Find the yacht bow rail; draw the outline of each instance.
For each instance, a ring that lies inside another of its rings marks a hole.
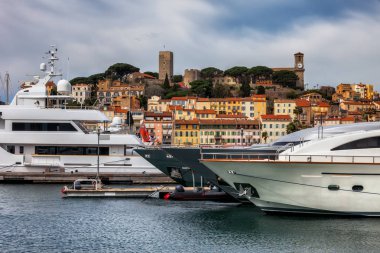
[[[251,153],[245,152],[243,153],[238,152],[234,153],[201,153],[201,160],[228,160],[251,161],[257,161],[280,162],[296,162],[319,163],[366,163],[375,164],[380,163],[380,156],[359,156],[337,155],[283,155],[276,153]]]

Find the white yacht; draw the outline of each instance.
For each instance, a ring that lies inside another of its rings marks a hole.
[[[204,164],[262,210],[266,212],[320,213],[327,214],[359,215],[368,216],[380,216],[380,122],[362,124],[356,128],[356,124],[334,128],[335,134],[320,135],[319,138],[284,147],[284,151],[278,154],[275,159],[257,159],[257,154],[251,157],[245,153],[243,157],[238,154],[227,154],[223,157],[210,154],[203,157],[202,162]]]
[[[135,152],[134,148],[143,144],[135,135],[123,134],[89,132],[84,123],[90,122],[94,124],[101,122],[108,122],[107,117],[98,110],[66,109],[66,101],[71,100],[71,84],[65,80],[60,80],[57,85],[58,95],[47,95],[46,85],[52,78],[62,75],[55,72],[55,64],[58,59],[56,47],[49,51],[50,58],[48,64],[42,63],[39,68],[47,74],[43,78],[39,78],[36,84],[18,91],[10,105],[0,105],[0,172],[62,172],[73,173],[77,172],[96,173],[98,164],[100,173],[152,173],[163,174]],[[99,150],[99,163],[98,160],[98,146]]]

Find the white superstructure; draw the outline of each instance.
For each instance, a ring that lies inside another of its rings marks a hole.
[[[38,80],[38,83],[28,88],[18,91],[10,105],[0,106],[0,172],[65,172],[69,173],[82,172],[92,173],[97,171],[98,141],[99,145],[100,160],[99,165],[100,173],[154,173],[161,174],[161,172],[148,162],[133,151],[134,147],[140,146],[141,142],[135,135],[102,133],[92,133],[86,129],[84,122],[96,123],[107,122],[107,118],[104,114],[97,110],[66,109],[66,101],[71,99],[71,84],[65,80],[59,80],[57,87],[58,95],[48,96],[46,90],[46,85],[53,77],[62,75],[55,72],[55,63],[58,59],[56,55],[57,50],[53,48],[48,52],[50,56],[48,64],[49,70],[45,64],[41,64],[39,68],[47,74]]]
[[[220,156],[212,158],[209,153],[202,162],[209,168],[265,212],[323,213],[374,216],[380,216],[380,123],[363,124],[365,130],[347,131],[339,131],[339,128],[335,128],[336,133],[313,139],[307,142],[302,142],[297,145],[288,145],[283,152],[278,154],[274,160],[265,159],[258,160],[246,154],[242,157],[237,154],[227,154],[224,158]]]

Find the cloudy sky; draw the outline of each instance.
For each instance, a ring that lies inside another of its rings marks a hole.
[[[260,65],[272,67],[282,67],[293,66],[293,54],[299,51],[305,53],[305,81],[310,88],[318,84],[335,86],[340,83],[371,83],[380,91],[380,0],[374,0],[264,0],[112,0],[0,0],[0,74],[3,79],[6,70],[10,73],[13,86],[29,78],[27,74],[36,74],[44,52],[53,44],[59,48],[60,68],[69,79],[79,76],[86,76],[104,71],[109,66],[118,62],[130,63],[144,71],[158,71],[158,51],[166,49],[174,52],[174,72],[182,75],[185,68],[202,68],[212,66],[223,69],[238,65],[250,67]]]

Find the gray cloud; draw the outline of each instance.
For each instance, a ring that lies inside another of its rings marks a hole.
[[[26,1],[0,1],[0,32],[2,39],[0,50],[0,74],[9,71],[14,83],[27,79],[24,74],[37,72],[42,55],[50,44],[57,44],[62,61],[60,68],[67,73],[67,63],[65,59],[70,58],[70,78],[78,76],[86,76],[103,71],[110,65],[117,62],[127,62],[145,70],[158,71],[158,51],[164,49],[173,51],[175,56],[175,72],[182,75],[184,68],[199,68],[213,66],[225,69],[235,65],[243,65],[248,66],[265,65],[273,67],[292,66],[294,53],[300,51],[305,53],[306,81],[311,86],[318,84],[336,85],[342,82],[363,82],[375,84],[380,89],[378,74],[380,53],[377,49],[377,42],[380,38],[380,19],[374,13],[378,12],[380,4],[372,3],[371,12],[346,9],[333,19],[329,18],[325,19],[319,15],[298,16],[288,20],[288,24],[280,29],[260,26],[257,19],[253,22],[237,18],[239,8],[251,8],[242,1],[231,7],[231,3],[215,1],[62,1],[39,0]],[[274,9],[277,1],[272,1]],[[226,24],[230,19],[235,21]]]

